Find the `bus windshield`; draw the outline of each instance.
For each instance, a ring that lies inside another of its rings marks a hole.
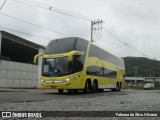
[[[49,77],[58,77],[67,75],[72,73],[70,62],[68,61],[68,57],[61,57],[57,58],[45,58],[43,59],[42,68],[42,76]]]

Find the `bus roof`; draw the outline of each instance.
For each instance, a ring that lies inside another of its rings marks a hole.
[[[57,39],[50,41],[46,48],[44,53],[47,54],[59,54],[69,52],[74,50],[79,51],[81,51],[85,53],[86,55],[87,48],[89,43],[90,42],[86,40],[81,38],[75,37],[66,37],[68,38]],[[92,42],[90,48],[89,52],[89,56],[95,57],[94,56],[105,60],[114,64],[120,66],[124,68],[124,63],[123,59],[120,58],[116,56],[105,50],[97,45],[96,45],[93,43]]]

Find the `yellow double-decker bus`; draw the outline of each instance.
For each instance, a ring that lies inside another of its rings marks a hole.
[[[125,83],[124,77],[125,73],[124,61],[120,58],[117,57],[97,46],[93,43],[83,39],[75,37],[70,37],[68,38],[58,39],[50,41],[46,48],[44,52],[44,54],[39,54],[34,57],[34,62],[36,63],[37,62],[37,58],[41,56],[43,59],[42,65],[41,84],[41,89],[58,89],[59,93],[63,93],[64,90],[68,90],[69,93],[73,92],[77,92],[80,90],[84,92],[84,93],[91,92],[103,91],[105,89],[110,89],[113,91],[119,91],[124,87]]]

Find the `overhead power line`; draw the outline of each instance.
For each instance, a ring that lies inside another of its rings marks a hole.
[[[67,11],[63,10],[50,6],[37,2],[28,0],[21,1],[19,0],[14,0],[14,1],[24,4],[29,5],[35,7],[37,7],[45,9],[56,12],[62,14],[73,17],[85,20],[90,21],[93,19],[97,19],[98,18],[94,18],[79,14]]]
[[[14,1],[24,4],[29,5],[35,7],[37,7],[49,10],[62,14],[73,17],[89,21],[91,21],[93,18],[79,14],[63,10],[59,9],[56,8],[45,4],[42,4],[42,3],[29,0],[24,0],[22,1],[18,0],[14,0]],[[2,14],[6,16],[17,20],[31,25],[45,29],[53,32],[67,36],[73,36],[71,35],[70,35],[60,32],[54,30],[38,25],[28,22],[12,16],[5,14],[1,12],[0,13],[1,14]],[[106,31],[107,32],[113,36],[120,42],[124,45],[140,54],[144,56],[146,56],[145,54],[139,51],[131,46],[127,43],[122,40],[121,39],[117,34],[111,31],[106,28],[104,28]]]
[[[147,57],[145,54],[139,51],[131,46],[126,42],[125,42],[122,40],[121,39],[116,33],[112,32],[105,27],[104,26],[104,30],[110,34],[115,38],[117,39],[115,40],[117,40],[124,45],[129,48],[135,51],[141,55]]]
[[[158,11],[157,13],[157,11],[154,7],[150,6],[152,5],[146,1],[144,1],[148,6],[154,14],[156,14],[159,19],[159,15],[160,15]]]
[[[0,13],[1,14],[3,15],[11,18],[22,22],[27,24],[31,24],[30,25],[38,27],[52,32],[66,36],[67,36],[71,37],[72,35],[67,34],[57,31],[53,30],[49,28],[44,27],[36,24],[34,24],[30,22],[17,18],[1,12]]]
[[[160,19],[158,18],[159,14],[158,16],[154,15],[157,13],[155,12],[154,11],[149,5],[146,4],[148,3],[143,3],[146,1],[138,0],[141,5],[148,11],[149,14],[150,12],[150,15],[153,15],[151,16],[157,19]]]
[[[67,12],[67,13],[76,15],[89,19],[87,20],[91,20],[95,19],[96,20],[98,18],[91,17],[77,13],[69,11],[56,8],[55,7],[46,5],[39,2],[36,2],[32,0],[32,1],[32,2],[42,5],[49,7],[51,7],[53,9],[65,12]],[[24,0],[26,1],[28,0],[26,0]],[[31,0],[29,0],[30,2]]]
[[[23,32],[22,32],[8,28],[6,27],[0,26],[1,29],[3,29],[11,31],[22,34],[36,37],[41,38],[47,39],[51,40],[53,38],[42,37],[44,36],[35,35]]]
[[[0,11],[2,9],[5,4],[7,0],[4,0],[4,1],[1,7],[0,6]]]

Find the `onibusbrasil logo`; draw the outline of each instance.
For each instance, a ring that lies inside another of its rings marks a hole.
[[[42,113],[38,112],[2,112],[2,118],[12,118],[10,117],[15,118],[42,118]]]

